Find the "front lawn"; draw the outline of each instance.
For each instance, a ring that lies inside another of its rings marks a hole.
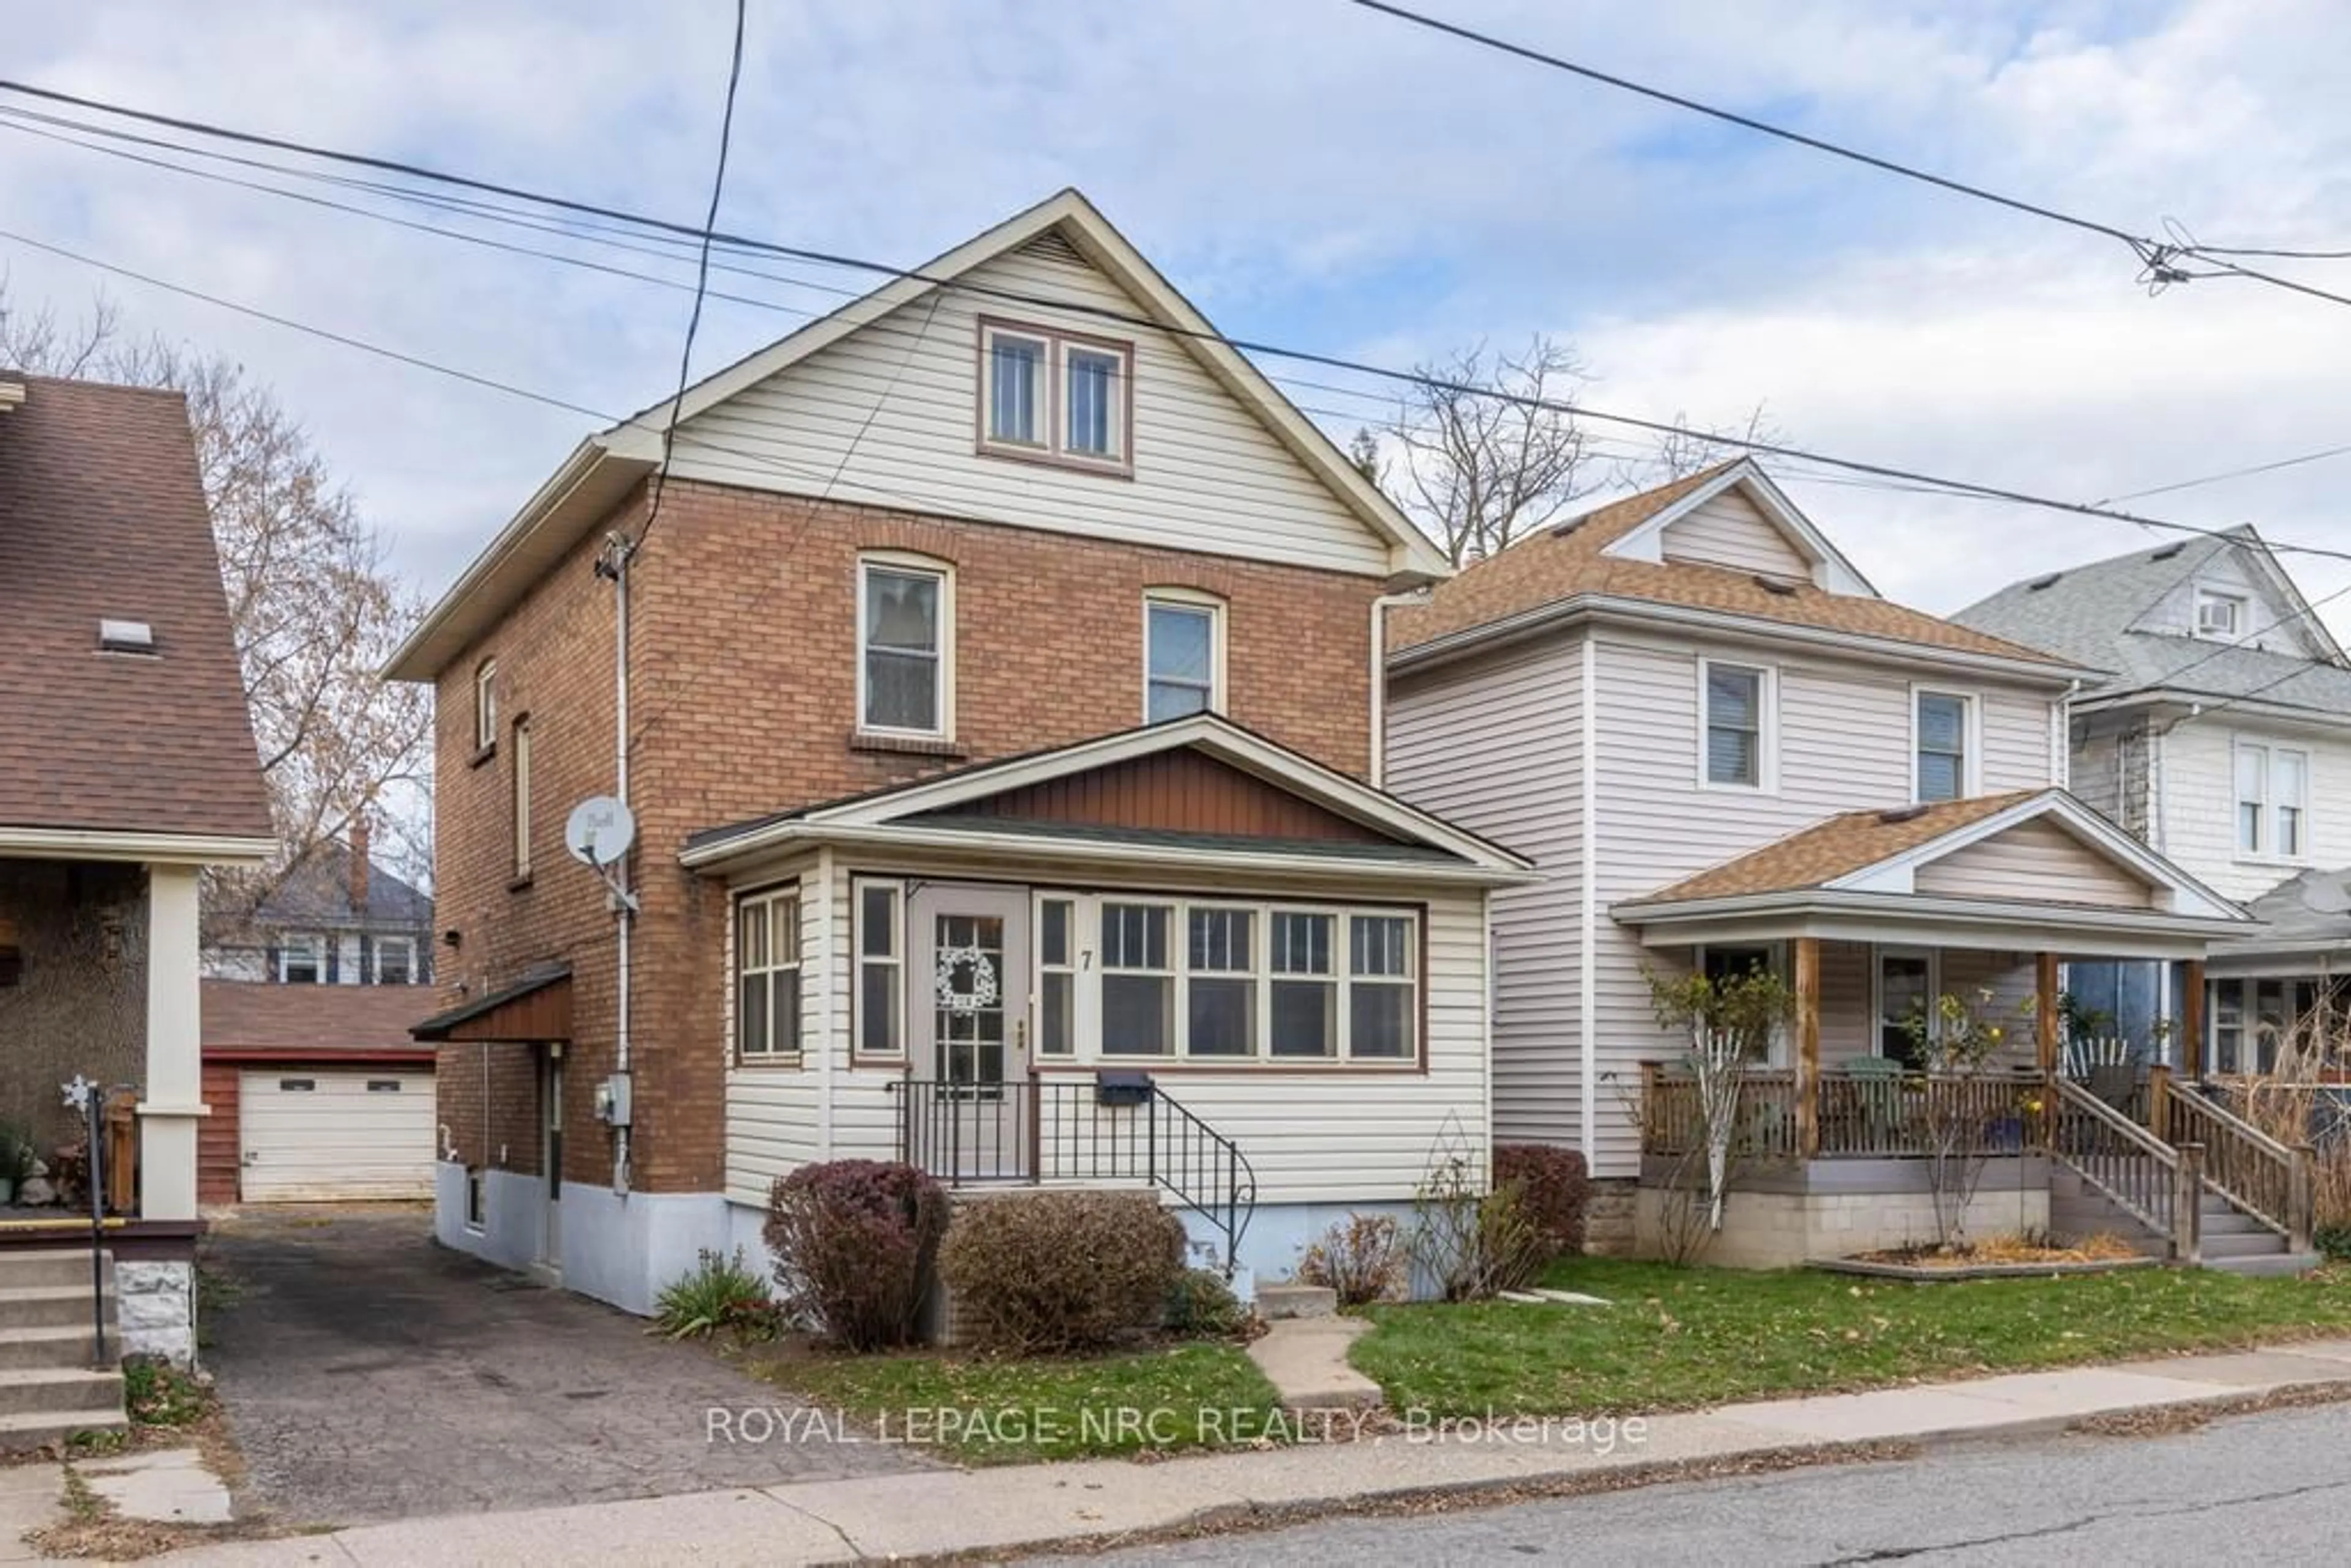
[[[1353,1362],[1384,1386],[1390,1407],[1445,1414],[1624,1414],[2201,1350],[2233,1348],[2351,1328],[2351,1272],[2330,1270],[2311,1279],[2254,1279],[2177,1268],[2051,1279],[1910,1284],[1802,1270],[1763,1272],[1575,1258],[1553,1266],[1543,1283],[1605,1298],[1608,1307],[1486,1303],[1369,1308],[1376,1329],[1353,1345]]]
[[[1098,1357],[1026,1360],[965,1358],[935,1352],[862,1356],[823,1354],[751,1361],[746,1369],[830,1412],[839,1411],[883,1440],[914,1442],[971,1463],[1029,1462],[1247,1444],[1278,1428],[1275,1391],[1238,1346],[1226,1343],[1196,1343]]]

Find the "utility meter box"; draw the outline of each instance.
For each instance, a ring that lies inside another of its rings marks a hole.
[[[626,1127],[632,1124],[631,1074],[616,1073],[607,1077],[596,1085],[594,1095],[594,1114],[601,1123],[615,1127]]]

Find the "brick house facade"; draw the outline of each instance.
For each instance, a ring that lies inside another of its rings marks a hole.
[[[444,1240],[506,1261],[559,1269],[567,1283],[638,1311],[699,1245],[755,1243],[763,1184],[804,1156],[903,1154],[864,1122],[889,1081],[924,1077],[928,1046],[903,1043],[888,1072],[853,1056],[827,987],[846,988],[852,879],[888,876],[905,942],[915,941],[915,889],[1069,886],[1071,911],[1131,881],[1181,920],[1178,889],[1410,910],[1422,941],[1441,950],[1414,970],[1420,1072],[1435,1060],[1462,1107],[1482,1107],[1482,880],[1513,875],[1515,862],[1371,790],[1373,616],[1391,587],[1443,571],[1441,559],[1268,386],[1181,339],[1123,346],[1134,386],[1130,471],[1074,476],[973,453],[968,413],[917,476],[868,477],[847,450],[731,470],[709,454],[744,453],[746,408],[784,429],[801,393],[913,309],[948,382],[970,386],[974,340],[903,284],[842,311],[849,323],[812,350],[800,335],[688,394],[667,492],[650,518],[653,455],[632,426],[595,438],[461,581],[395,661],[394,674],[436,684],[437,978],[445,1009],[420,1032],[440,1043]],[[1139,870],[1043,822],[1035,847],[988,859],[939,844],[928,815],[893,849],[887,822],[842,825],[865,836],[836,852],[733,829],[897,789],[914,810],[928,780],[968,808],[967,780],[1012,758],[1143,766],[1167,746],[1198,753],[1126,829]],[[940,736],[922,739],[861,722],[861,572],[874,559],[922,562],[940,576]],[[606,886],[564,851],[566,812],[616,788],[616,583],[599,567],[613,538],[628,539],[628,795],[634,815],[627,1134],[598,1120],[598,1095],[619,1070],[619,949]],[[1119,280],[1163,313],[1182,303],[1073,193],[1032,210],[933,266],[932,277],[1018,263],[1081,300]],[[733,922],[739,894],[779,882],[802,889],[789,1062],[747,1068],[738,1058]],[[1151,595],[1214,607],[1215,670],[1201,718],[1130,740],[1147,711]],[[1301,1216],[1349,1168],[1385,1163],[1379,1196],[1407,1196],[1435,1123],[1377,1160],[1333,1148],[1295,1183]],[[1387,855],[1202,834],[1201,788],[1249,820],[1321,825]],[[897,449],[895,375],[863,412],[870,451]],[[893,948],[913,1034],[929,1028],[907,951]],[[1273,1062],[1261,1057],[1238,1092],[1239,1121],[1261,1112]],[[564,1033],[517,1020],[560,992]],[[528,810],[517,811],[517,735],[528,727]],[[1274,520],[1235,528],[1205,492]],[[1003,1015],[1025,1055],[1031,1019],[1009,999]],[[808,1144],[769,1131],[807,1111]],[[1090,1067],[1092,1045],[1043,1067]],[[1274,916],[1249,912],[1238,928],[1259,934]],[[1395,1081],[1349,1093],[1416,1093]],[[1010,965],[1025,930],[991,960]]]

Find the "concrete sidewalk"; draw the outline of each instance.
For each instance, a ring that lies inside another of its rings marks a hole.
[[[1105,1461],[887,1475],[557,1509],[417,1520],[274,1542],[232,1543],[172,1556],[172,1563],[237,1564],[496,1564],[829,1563],[1050,1545],[1099,1536],[1167,1531],[1205,1518],[1269,1511],[1294,1512],[1428,1490],[1565,1482],[1650,1467],[1889,1442],[2054,1431],[2082,1419],[2210,1400],[2257,1396],[2300,1385],[2351,1385],[2351,1340],[2305,1343],[2267,1351],[2015,1375],[1855,1395],[1774,1401],[1583,1427],[1554,1419],[1546,1434],[1503,1419],[1497,1431],[1413,1430],[1354,1441],[1214,1454],[1153,1464]]]

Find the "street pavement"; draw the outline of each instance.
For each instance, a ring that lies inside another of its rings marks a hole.
[[[1913,1461],[1805,1469],[1431,1515],[1332,1520],[1271,1532],[1204,1539],[1099,1556],[1029,1559],[1039,1564],[1259,1563],[1294,1567],[1563,1562],[1756,1567],[1900,1563],[1923,1565],[2168,1564],[2339,1564],[2351,1560],[2351,1406],[2337,1405],[2228,1418],[2189,1434],[2156,1437],[2066,1437],[1970,1443],[1938,1448]]]

